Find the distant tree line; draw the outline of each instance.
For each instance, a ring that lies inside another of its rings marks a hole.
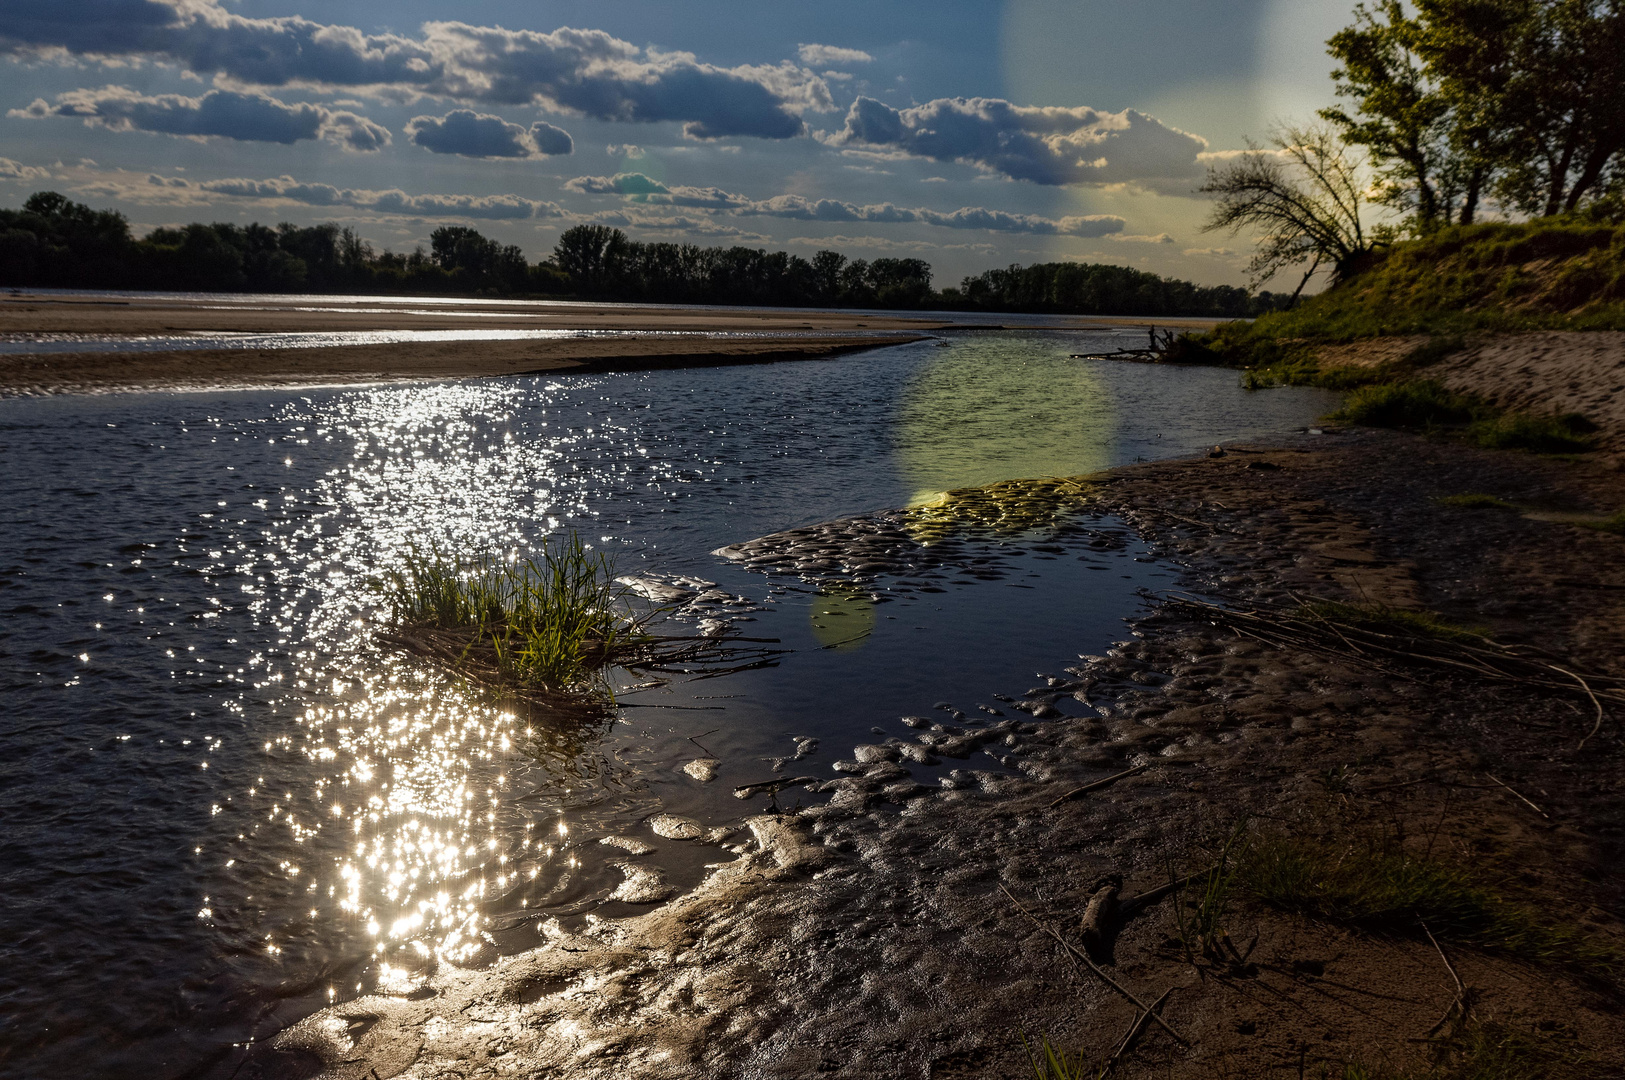
[[[549,260],[530,264],[518,246],[501,244],[464,225],[435,228],[428,251],[378,252],[351,229],[332,225],[194,223],[134,237],[123,214],[78,204],[52,191],[33,194],[20,210],[0,209],[0,286],[164,290],[295,292],[377,292],[576,296],[634,302],[924,309],[946,307],[999,311],[1158,316],[1242,317],[1277,307],[1277,298],[1232,287],[1205,287],[1119,266],[1056,263],[992,270],[937,292],[929,263],[913,258],[856,259],[825,249],[808,259],[781,251],[633,241],[619,230],[597,225],[578,225],[562,233]]]

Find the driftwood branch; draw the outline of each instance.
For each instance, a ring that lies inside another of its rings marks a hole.
[[[1150,765],[1140,764],[1118,773],[1076,788],[1058,797],[1048,804],[1048,808],[1052,808],[1076,796],[1106,787],[1122,779],[1135,775],[1148,769]]]
[[[1104,971],[1085,953],[1068,942],[1056,931],[1026,909],[1005,886],[1001,885],[1000,889],[1017,909],[1040,929],[1055,939],[1062,947],[1075,964],[1080,961],[1110,987],[1141,1010],[1183,1045],[1191,1045],[1190,1041],[1173,1028],[1135,995],[1120,984]]]
[[[1151,1012],[1142,1012],[1138,1014],[1128,1030],[1118,1043],[1100,1074],[1102,1078],[1109,1074],[1124,1054],[1131,1049],[1155,1011],[1161,1007],[1174,988],[1169,986],[1151,1005]]]

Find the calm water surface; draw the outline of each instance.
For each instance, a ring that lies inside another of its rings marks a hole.
[[[648,907],[610,899],[633,856],[598,841],[619,834],[655,847],[637,864],[675,887],[691,886],[726,850],[657,836],[648,819],[671,812],[724,828],[759,808],[728,798],[732,785],[771,778],[771,763],[813,737],[821,749],[787,768],[821,776],[855,744],[905,732],[897,719],[945,700],[969,711],[1119,637],[1141,587],[1168,585],[1171,574],[1135,545],[1083,561],[1009,544],[1006,576],[871,606],[778,586],[707,554],[715,548],[785,528],[926,499],[945,489],[1013,477],[1067,474],[1300,428],[1332,404],[1321,391],[1242,392],[1230,372],[1067,360],[1068,353],[1140,343],[1135,332],[970,334],[826,362],[605,376],[268,391],[19,399],[0,402],[0,782],[5,798],[0,864],[0,1075],[229,1077],[249,1045],[326,1003],[368,991],[408,992],[438,964],[476,964],[536,942],[535,914],[625,916]],[[777,668],[626,696],[619,718],[585,730],[503,710],[376,648],[370,637],[376,575],[415,541],[460,550],[531,550],[547,535],[572,529],[615,557],[622,572],[694,576],[756,601],[745,629],[794,649]],[[718,780],[702,785],[681,766],[708,753],[722,761]]]

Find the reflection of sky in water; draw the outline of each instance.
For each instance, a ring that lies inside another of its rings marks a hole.
[[[1099,376],[1099,365],[1072,360],[1048,338],[1037,343],[1014,334],[968,336],[921,366],[902,397],[897,435],[899,465],[913,491],[913,502],[924,503],[953,488],[976,486],[1007,479],[1079,474],[1098,470],[1109,463],[1116,431],[1115,400]]]
[[[219,1062],[222,1046],[264,1036],[323,1001],[369,983],[405,988],[435,962],[469,962],[514,944],[494,922],[537,910],[585,910],[617,883],[595,841],[664,808],[720,821],[753,810],[727,798],[726,784],[754,781],[787,732],[866,742],[870,723],[929,706],[930,647],[978,651],[975,595],[947,595],[913,607],[791,594],[757,625],[798,648],[795,663],[689,692],[693,712],[665,712],[651,695],[622,722],[560,726],[477,699],[451,680],[385,659],[368,643],[374,575],[415,540],[458,551],[530,549],[548,532],[570,528],[617,556],[622,570],[696,574],[762,598],[762,580],[717,563],[710,549],[788,527],[904,502],[919,492],[1031,473],[1070,472],[1300,424],[1329,399],[1296,391],[1243,396],[1232,372],[1184,372],[1056,359],[1126,339],[965,334],[950,349],[921,345],[829,362],[599,377],[309,391],[18,400],[0,403],[0,452],[10,487],[0,505],[0,682],[9,710],[0,731],[0,779],[11,798],[0,858],[9,871],[0,960],[11,981],[0,1000],[0,1040],[58,1075],[90,1053],[106,1073],[162,1075],[153,1062]],[[1000,615],[1000,648],[1111,631],[1133,592],[1119,581],[1082,624],[1035,621],[1034,592],[1008,592],[1028,606]],[[701,733],[725,761],[724,777],[707,789],[680,773]],[[934,617],[953,622],[945,638],[914,629]],[[695,847],[687,881],[719,852]],[[966,667],[979,686],[1005,674]],[[977,405],[955,412],[954,385]]]

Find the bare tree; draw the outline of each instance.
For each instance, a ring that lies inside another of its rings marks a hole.
[[[1247,269],[1255,289],[1285,268],[1309,264],[1293,296],[1294,303],[1318,268],[1331,266],[1335,280],[1345,275],[1382,237],[1367,230],[1361,216],[1370,202],[1368,171],[1363,157],[1346,145],[1328,124],[1308,127],[1283,127],[1269,139],[1271,149],[1256,146],[1228,164],[1211,170],[1200,192],[1218,196],[1204,231],[1229,230],[1233,235],[1250,229],[1263,232]]]

